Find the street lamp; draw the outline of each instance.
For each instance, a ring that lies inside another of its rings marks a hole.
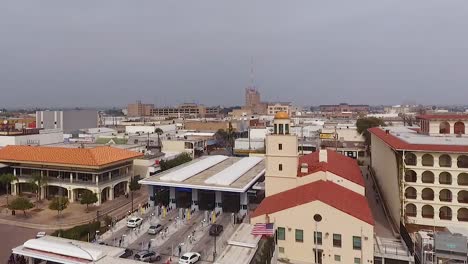
[[[86,250],[84,249],[80,246],[70,241],[69,244],[75,246],[75,247],[80,249],[88,255],[91,259],[92,263],[95,263],[94,257]]]

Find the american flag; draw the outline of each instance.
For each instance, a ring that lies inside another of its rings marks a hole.
[[[274,230],[274,224],[272,223],[257,223],[259,224],[255,224],[253,229],[251,233],[253,234],[251,235],[264,235],[273,236],[275,231]]]

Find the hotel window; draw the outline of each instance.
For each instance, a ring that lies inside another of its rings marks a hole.
[[[281,227],[278,227],[277,230],[277,240],[285,240],[285,228]]]
[[[355,236],[353,236],[353,249],[357,250],[361,250],[362,248],[361,241],[361,237]]]
[[[297,229],[295,231],[295,238],[296,242],[303,242],[303,230]]]
[[[354,264],[361,264],[361,259],[359,258],[354,258]]]
[[[322,245],[322,232],[314,232],[314,244],[321,245]]]
[[[283,145],[282,144],[278,144],[278,149],[281,150],[283,149]]]
[[[334,260],[337,262],[341,262],[341,256],[339,255],[334,255]]]
[[[282,171],[283,169],[283,165],[281,164],[279,164],[279,171]]]
[[[341,248],[342,244],[342,241],[341,234],[333,234],[333,246],[336,247]]]

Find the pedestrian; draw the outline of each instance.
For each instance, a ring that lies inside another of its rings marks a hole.
[[[180,257],[181,256],[181,252],[182,248],[180,244],[178,246],[178,256]]]

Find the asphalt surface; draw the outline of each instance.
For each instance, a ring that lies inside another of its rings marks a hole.
[[[18,246],[22,244],[29,239],[34,238],[39,230],[32,229],[7,225],[0,224],[0,232],[1,236],[0,241],[1,239],[0,246],[0,263],[6,263],[11,253],[11,249]]]

